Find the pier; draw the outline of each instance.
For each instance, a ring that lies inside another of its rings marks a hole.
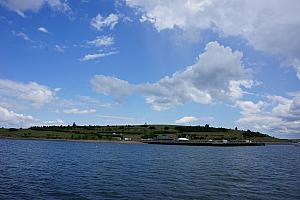
[[[176,145],[195,146],[220,146],[224,147],[241,146],[265,146],[265,143],[261,142],[225,142],[227,143],[221,142],[210,142],[192,141],[164,141],[154,140],[151,140],[147,141],[143,141],[143,143],[149,144],[168,145]]]

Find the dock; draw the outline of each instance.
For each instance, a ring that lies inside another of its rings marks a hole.
[[[210,142],[192,141],[165,141],[153,140],[150,140],[141,142],[148,144],[167,145],[175,145],[194,146],[216,146],[225,147],[242,146],[265,146],[265,143],[261,142],[225,142],[227,143],[221,142]]]

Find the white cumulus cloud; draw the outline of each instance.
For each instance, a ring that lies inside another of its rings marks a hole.
[[[37,106],[42,105],[51,101],[55,99],[55,97],[56,91],[46,86],[42,85],[39,84],[35,82],[23,83],[11,80],[4,79],[0,79],[0,96],[4,96],[12,98],[17,98],[22,100],[26,100]]]
[[[15,12],[20,15],[20,16],[25,17],[25,16],[24,12],[29,11],[37,12],[46,4],[53,9],[56,10],[63,12],[69,12],[71,9],[68,4],[67,1],[55,0],[0,0],[0,5],[1,5]]]
[[[293,96],[289,98],[280,96],[267,96],[265,101],[258,101],[257,103],[250,101],[239,101],[237,104],[241,109],[242,116],[237,120],[237,125],[241,127],[246,129],[250,128],[259,131],[273,135],[274,134],[300,134],[300,95]]]
[[[92,54],[87,54],[82,58],[79,60],[84,61],[94,60],[96,59],[108,56],[119,53],[116,51],[112,51],[110,52],[104,52]]]
[[[0,106],[0,126],[7,127],[22,127],[26,128],[32,126],[52,125],[61,125],[65,123],[61,120],[49,121],[43,121],[39,119],[37,119],[29,115],[20,114],[13,111],[11,111],[5,108]]]
[[[175,123],[184,124],[195,122],[199,120],[198,118],[191,116],[185,116],[187,117],[183,117],[175,121]]]
[[[73,108],[71,109],[67,109],[63,111],[65,114],[89,114],[94,113],[97,111],[94,109],[84,110],[76,109],[78,108]]]
[[[90,45],[97,47],[108,46],[110,46],[114,44],[114,38],[110,36],[104,35],[106,36],[98,36],[95,40],[89,41],[87,41],[87,44]]]
[[[236,36],[245,38],[255,49],[264,51],[274,55],[278,55],[295,68],[299,79],[300,77],[300,67],[299,63],[300,57],[300,15],[299,13],[300,1],[296,0],[262,0],[241,0],[237,1],[227,0],[166,0],[162,1],[158,0],[126,0],[127,5],[137,9],[141,14],[141,21],[144,22],[146,21],[152,23],[155,28],[159,31],[170,29],[179,28],[185,32],[187,36],[191,35],[195,37],[195,34],[209,29],[219,33],[220,36]],[[196,34],[196,37],[201,38],[201,36]]]
[[[240,101],[240,100],[236,102],[236,106],[237,106],[241,109],[243,114],[259,113],[262,109],[265,104],[264,102],[260,101],[258,103],[254,103],[251,101]]]
[[[37,30],[44,33],[49,33],[48,30],[44,27],[39,27]]]
[[[99,75],[95,75],[91,80],[91,84],[97,92],[107,95],[112,95],[117,99],[121,99],[126,96],[133,93],[139,93],[145,96],[146,102],[150,104],[154,110],[161,111],[189,102],[193,102],[205,104],[221,101],[234,100],[241,97],[243,94],[243,88],[249,88],[253,85],[253,81],[251,79],[251,71],[243,66],[241,61],[242,57],[242,53],[237,51],[233,52],[231,48],[222,46],[217,42],[211,42],[206,45],[204,53],[200,54],[195,64],[187,67],[184,71],[174,73],[171,77],[167,76],[154,83],[135,84],[131,84],[126,81],[114,77]]]
[[[18,33],[14,31],[12,31],[12,34],[18,37],[20,37],[25,40],[31,42],[34,40],[31,40],[27,34],[23,32],[18,32]]]
[[[95,91],[101,93],[105,95],[111,95],[117,98],[118,99],[122,99],[123,97],[128,95],[132,93],[133,88],[132,87],[128,82],[114,77],[101,75],[95,75],[90,81],[90,82],[93,87]]]
[[[99,31],[103,29],[103,28],[110,27],[108,28],[113,29],[118,22],[119,17],[118,16],[118,15],[112,13],[106,17],[101,16],[101,14],[99,14],[93,18],[91,19],[90,24],[92,27]]]

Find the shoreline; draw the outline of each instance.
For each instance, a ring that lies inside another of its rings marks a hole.
[[[120,140],[122,141],[116,140],[83,140],[65,139],[58,139],[40,138],[25,138],[7,137],[0,137],[0,141],[1,139],[16,140],[25,140],[42,141],[53,141],[78,142],[96,143],[107,143],[124,144],[148,144],[146,143],[148,142],[136,141],[128,141]],[[293,143],[291,142],[263,142],[266,146],[269,145],[293,145]],[[151,144],[151,143],[147,143],[149,144]]]
[[[57,139],[39,138],[24,138],[6,137],[0,137],[0,141],[1,139],[16,140],[25,140],[42,141],[57,141],[74,142],[79,142],[96,143],[110,143],[127,144],[146,144],[138,141],[127,141],[109,140],[83,140],[61,139]]]

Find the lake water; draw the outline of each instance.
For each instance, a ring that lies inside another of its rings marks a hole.
[[[300,147],[289,145],[279,146],[245,147],[203,147],[127,144],[75,142],[53,141],[11,140],[1,139],[0,144],[0,199],[296,199],[300,200]]]

